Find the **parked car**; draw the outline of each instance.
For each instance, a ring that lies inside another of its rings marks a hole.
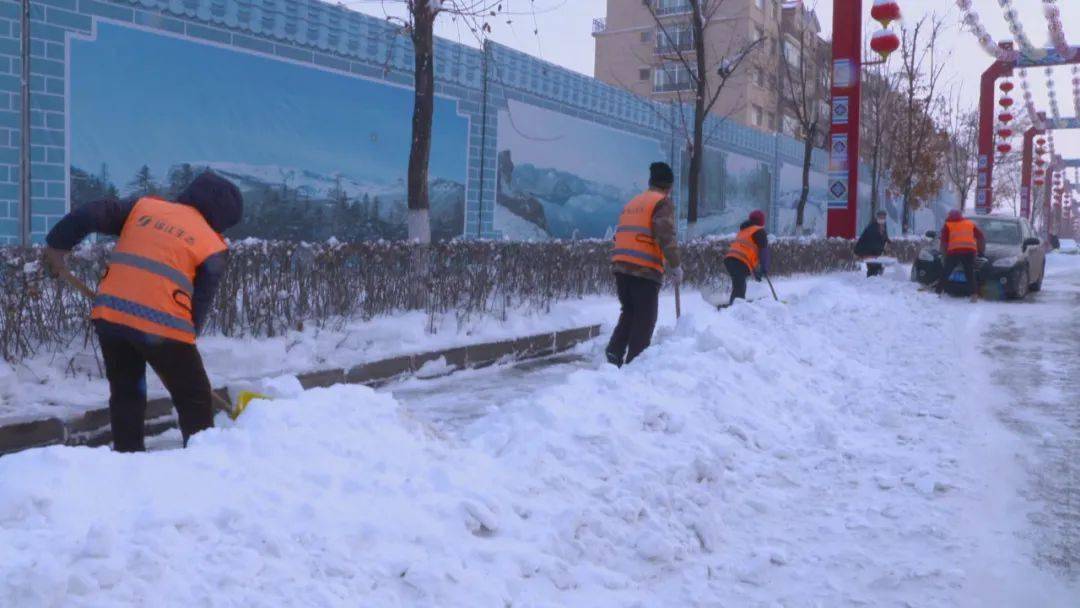
[[[976,258],[976,280],[980,293],[987,296],[1012,297],[1022,299],[1031,291],[1039,291],[1043,283],[1045,268],[1045,250],[1027,219],[997,215],[983,215],[968,218],[977,224],[985,236],[986,244],[985,254]],[[935,284],[943,271],[943,255],[940,249],[937,231],[928,231],[925,236],[933,240],[933,244],[921,250],[912,268],[911,279],[925,285]],[[945,290],[951,293],[968,293],[963,268],[957,268],[946,282]]]

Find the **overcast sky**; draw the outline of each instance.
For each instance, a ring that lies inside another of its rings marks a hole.
[[[511,16],[513,23],[507,24],[505,18],[494,20],[491,37],[496,41],[576,71],[593,75],[594,43],[591,32],[593,18],[605,16],[607,0],[507,0],[503,3],[518,14]],[[992,60],[969,33],[959,27],[960,12],[953,0],[899,0],[906,19],[912,20],[936,10],[948,19],[946,52],[950,53],[949,85],[971,96],[972,108],[977,102],[979,76]],[[1048,45],[1047,22],[1042,12],[1043,0],[1014,0],[1013,4],[1018,12],[1025,31],[1035,45]],[[997,41],[1007,39],[1010,35],[999,0],[973,0],[984,25]],[[1071,66],[1054,68],[1054,79],[1061,116],[1074,116]],[[1080,0],[1058,0],[1067,37],[1080,46]],[[401,0],[355,0],[346,4],[352,8],[375,15],[400,14]],[[1031,70],[1028,76],[1038,109],[1049,113],[1046,78],[1042,70]],[[1062,131],[1055,134],[1059,152],[1068,157],[1080,157],[1080,131]],[[475,37],[445,17],[439,27],[441,36],[476,46]],[[832,5],[838,0],[806,0],[807,5],[816,7],[826,35],[831,32]],[[868,34],[879,27],[868,16],[874,0],[863,0],[866,22],[864,33]],[[1014,97],[1021,99],[1018,82]],[[535,3],[535,16],[528,10]],[[616,0],[623,2],[635,2],[640,0]]]

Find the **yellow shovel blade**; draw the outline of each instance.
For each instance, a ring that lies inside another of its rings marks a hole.
[[[251,401],[260,399],[265,400],[270,400],[268,396],[250,391],[240,391],[237,396],[236,404],[229,413],[231,419],[236,420],[242,413],[250,403]]]

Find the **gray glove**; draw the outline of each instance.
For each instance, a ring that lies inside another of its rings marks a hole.
[[[683,282],[684,272],[680,265],[680,267],[671,268],[669,271],[669,275],[673,283],[679,285]]]

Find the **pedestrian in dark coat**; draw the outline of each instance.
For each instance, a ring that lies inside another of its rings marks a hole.
[[[855,256],[862,258],[874,258],[882,256],[885,252],[886,247],[890,242],[887,227],[887,213],[883,210],[879,210],[875,218],[863,231],[854,248]],[[867,262],[867,277],[877,276],[883,274],[885,268],[881,263]]]

